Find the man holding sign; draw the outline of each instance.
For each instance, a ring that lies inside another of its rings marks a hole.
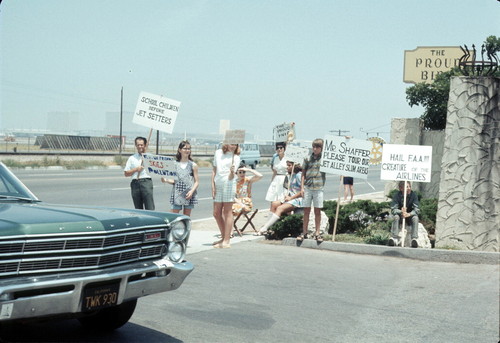
[[[125,177],[131,177],[131,193],[135,209],[155,210],[153,194],[153,185],[151,177],[146,172],[142,155],[146,152],[147,144],[147,139],[143,137],[137,137],[135,140],[135,145],[137,152],[128,158],[124,171]]]
[[[400,227],[408,222],[411,223],[411,245],[414,249],[418,247],[418,227],[419,221],[418,214],[420,213],[418,197],[416,193],[411,190],[411,183],[408,181],[399,181],[399,191],[393,197],[391,205],[391,213],[394,217],[394,220],[392,224],[391,234],[392,236],[389,240],[389,246],[399,246],[399,239]],[[405,204],[405,196],[404,192],[405,184],[406,182],[406,207]]]

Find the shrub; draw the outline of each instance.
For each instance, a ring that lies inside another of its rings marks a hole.
[[[340,206],[336,233],[352,233],[357,231],[358,229],[367,227],[366,225],[360,226],[359,220],[354,220],[357,216],[351,216],[359,211],[359,215],[363,216],[363,222],[372,222],[385,220],[386,215],[389,214],[389,202],[375,202],[368,200],[359,200],[354,202]],[[336,201],[325,201],[324,206],[324,210],[329,219],[329,228],[328,233],[333,234],[333,227],[335,222],[335,218],[337,203]]]
[[[369,235],[365,237],[364,241],[366,244],[383,245],[387,245],[390,235],[388,231],[384,230],[376,229],[378,230],[372,230]]]
[[[128,158],[125,157],[120,155],[115,155],[114,158],[114,163],[117,165],[124,167]]]
[[[285,215],[277,222],[270,227],[269,232],[266,236],[267,239],[280,240],[289,237],[297,237],[302,232],[303,218],[302,214]]]
[[[430,234],[435,234],[435,228],[436,218],[438,203],[438,199],[431,198],[429,199],[423,199],[420,203],[420,209],[421,211],[419,220],[429,233]]]

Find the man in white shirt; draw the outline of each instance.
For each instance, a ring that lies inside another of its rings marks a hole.
[[[153,195],[153,185],[151,177],[147,173],[143,165],[143,159],[142,154],[146,153],[147,143],[147,139],[143,137],[137,137],[135,140],[135,145],[137,152],[128,158],[124,171],[125,177],[131,177],[131,193],[135,209],[155,210]]]

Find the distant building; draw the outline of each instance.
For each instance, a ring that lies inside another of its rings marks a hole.
[[[230,120],[220,120],[219,130],[219,134],[224,135],[226,130],[229,130],[230,128]]]

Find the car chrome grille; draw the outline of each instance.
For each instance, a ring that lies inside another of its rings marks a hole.
[[[138,228],[119,231],[92,233],[71,236],[67,235],[28,236],[14,241],[0,241],[0,276],[38,274],[50,272],[61,272],[83,270],[90,270],[148,259],[161,258],[167,249],[167,242],[168,226],[149,228]],[[151,235],[159,238],[153,241],[149,241],[145,238]]]

